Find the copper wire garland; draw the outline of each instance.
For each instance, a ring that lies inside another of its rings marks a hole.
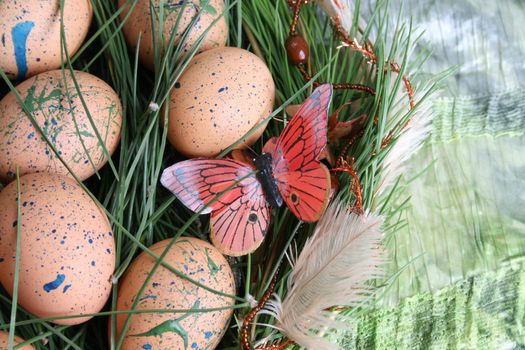
[[[264,307],[270,298],[277,283],[279,273],[279,269],[277,269],[269,287],[258,303],[246,316],[243,321],[241,329],[241,345],[244,350],[251,350],[255,349],[251,346],[249,339],[248,333],[250,326],[252,322],[256,316]],[[259,348],[256,350],[280,350],[292,342],[290,341],[282,344],[268,347]],[[249,281],[246,282],[249,283]]]

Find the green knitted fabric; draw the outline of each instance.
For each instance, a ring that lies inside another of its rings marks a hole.
[[[427,65],[428,72],[435,72],[452,65],[460,65],[457,74],[449,80],[443,98],[433,101],[432,110],[434,114],[431,137],[421,150],[410,159],[398,200],[399,205],[409,196],[409,206],[398,219],[406,221],[405,226],[386,238],[389,275],[400,273],[383,298],[378,301],[376,308],[349,322],[350,331],[333,334],[341,349],[455,349],[490,350],[525,349],[525,72],[525,32],[522,28],[525,15],[525,2],[517,0],[490,1],[486,0],[453,1],[449,0],[406,0],[407,17],[413,16],[415,23],[427,31],[426,37],[435,53]]]
[[[496,269],[502,260],[525,254],[525,170],[525,136],[512,136],[502,133],[498,137],[485,134],[460,138],[450,142],[429,142],[411,160],[407,177],[423,172],[417,178],[406,185],[400,195],[400,201],[410,196],[410,207],[402,214],[408,225],[394,233],[386,242],[390,257],[389,272],[393,274],[404,268],[386,300],[391,303],[420,292],[434,291],[473,274]],[[496,126],[488,123],[482,130],[495,130]]]
[[[352,330],[336,334],[341,349],[397,349],[401,350],[432,349],[461,349],[484,350],[525,349],[525,262],[521,260],[507,264],[494,272],[488,272],[466,279],[433,293],[422,293],[404,300],[396,307],[377,310],[364,315],[356,322],[351,323]]]
[[[394,305],[405,297],[428,291],[433,292],[474,274],[497,269],[502,261],[525,254],[525,66],[522,61],[525,54],[525,32],[519,29],[523,23],[516,18],[525,16],[525,3],[517,0],[504,0],[496,2],[485,0],[453,1],[449,0],[407,0],[406,13],[427,32],[425,36],[435,52],[425,69],[432,72],[454,64],[458,65],[458,72],[448,80],[442,98],[433,101],[432,110],[434,115],[431,136],[423,148],[412,157],[404,174],[405,185],[400,192],[399,204],[409,197],[409,207],[401,218],[408,224],[386,239],[390,259],[389,272],[393,274],[403,269],[391,291],[383,301],[387,305]]]
[[[434,102],[433,109],[435,113],[431,142],[450,142],[460,138],[484,135],[495,136],[512,136],[521,135],[525,129],[525,89],[517,89],[509,91],[473,97],[444,98]]]

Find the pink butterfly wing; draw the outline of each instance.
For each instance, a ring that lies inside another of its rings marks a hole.
[[[226,206],[219,210],[212,213],[210,221],[211,232],[210,237],[214,245],[224,254],[232,256],[241,256],[256,250],[262,242],[266,233],[268,227],[270,215],[270,207],[263,194],[261,185],[256,178],[251,177],[244,180],[241,190],[242,195],[234,199]]]
[[[238,256],[246,254],[256,249],[261,243],[266,233],[270,214],[270,210],[264,198],[261,186],[255,176],[251,167],[241,162],[228,159],[209,159],[197,158],[177,163],[169,168],[165,169],[161,177],[161,184],[168,189],[185,205],[190,209],[203,214],[211,212],[210,228],[211,239],[215,246],[224,254]]]
[[[327,127],[328,109],[332,94],[332,87],[329,83],[318,87],[302,105],[281,134],[272,153],[272,159],[273,175],[276,180],[280,193],[290,210],[301,220],[310,222],[318,220],[326,208],[330,194],[330,175],[328,169],[320,163],[319,157],[327,142]]]

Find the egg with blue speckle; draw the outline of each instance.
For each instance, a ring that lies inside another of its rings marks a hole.
[[[124,23],[123,32],[129,45],[136,48],[140,36],[139,56],[141,61],[148,69],[153,70],[155,62],[154,37],[157,41],[161,37],[159,28],[162,28],[163,48],[160,52],[164,51],[174,36],[175,45],[184,38],[183,51],[185,53],[204,36],[197,52],[202,52],[216,47],[225,46],[228,38],[228,32],[227,13],[223,15],[226,10],[224,0],[162,0],[138,0],[132,3],[127,0],[118,0],[119,7],[124,9],[119,16]],[[156,29],[155,35],[153,34],[152,23]],[[152,8],[155,14],[152,19],[151,12]],[[162,12],[163,23],[160,22]],[[188,27],[193,25],[189,31]]]
[[[177,275],[164,266],[159,266],[147,283],[142,295],[137,294],[157,261],[144,251],[132,263],[118,286],[117,310],[131,310],[136,302],[135,310],[175,310],[179,312],[141,312],[131,315],[129,323],[121,349],[126,350],[145,349],[166,350],[189,349],[194,350],[215,349],[228,327],[233,311],[234,299],[209,291],[198,285]],[[228,263],[218,250],[207,242],[194,238],[183,237],[178,239],[165,255],[164,262],[192,280],[213,290],[229,295],[235,295],[236,289],[232,271]],[[167,249],[171,238],[157,243],[149,248],[158,257]],[[128,315],[119,313],[116,322],[116,331],[117,339],[123,331]],[[212,311],[204,312],[205,309],[216,309]]]
[[[1,331],[0,332],[0,350],[7,350],[8,348],[9,333]],[[14,340],[14,345],[17,345],[23,343],[24,341],[23,339],[15,335]],[[18,348],[18,350],[32,350],[36,349],[31,345],[27,345],[22,347]]]
[[[42,72],[59,68],[61,64],[61,0],[34,1],[2,0],[0,4],[0,66],[9,78],[20,80]],[[93,15],[92,7],[89,0],[76,0],[74,1],[64,1],[64,30],[66,43],[69,56],[73,56],[78,51],[88,32]]]
[[[69,175],[69,171],[60,159],[64,161],[79,179],[84,180],[93,175],[107,162],[110,155],[116,150],[120,137],[122,118],[122,108],[118,95],[107,83],[88,73],[75,71],[74,76],[79,86],[78,91],[69,71],[54,70],[37,75],[16,86],[25,107],[25,111],[19,103],[14,93],[10,92],[0,102],[0,182],[9,182],[13,180],[17,164],[22,175],[37,172],[44,172]],[[35,120],[39,128],[35,127],[25,112],[30,113]]]
[[[111,292],[113,271],[115,267],[115,245],[112,230],[107,217],[101,209],[75,181],[67,177],[47,174],[29,174],[20,178],[20,200],[18,198],[16,181],[11,183],[0,192],[0,283],[12,295],[16,258],[17,228],[20,228],[20,261],[18,295],[18,304],[38,317],[54,317],[73,316],[100,312]],[[68,325],[81,323],[90,320],[90,316],[70,318],[58,318],[53,323]],[[20,206],[20,222],[18,218],[18,202]]]
[[[241,148],[251,145],[263,134],[266,124],[265,119],[272,113],[274,103],[275,87],[270,71],[261,59],[247,50],[231,47],[225,47],[207,51],[195,56],[176,84],[171,93],[169,108],[168,137],[171,144],[181,153],[189,157],[214,157],[241,138],[249,131],[254,132],[246,138],[237,146]]]

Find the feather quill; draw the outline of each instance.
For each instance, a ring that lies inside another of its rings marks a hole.
[[[335,319],[335,315],[326,309],[336,306],[359,306],[370,296],[371,290],[366,282],[381,275],[381,266],[384,260],[380,241],[382,237],[381,229],[382,221],[380,216],[366,213],[359,216],[348,209],[348,206],[335,200],[317,224],[314,234],[308,241],[298,257],[288,278],[288,293],[282,301],[276,294],[262,312],[276,317],[278,329],[296,343],[308,349],[323,350],[334,350],[339,348],[323,338],[319,332],[328,329],[342,329],[347,328],[346,324]]]

